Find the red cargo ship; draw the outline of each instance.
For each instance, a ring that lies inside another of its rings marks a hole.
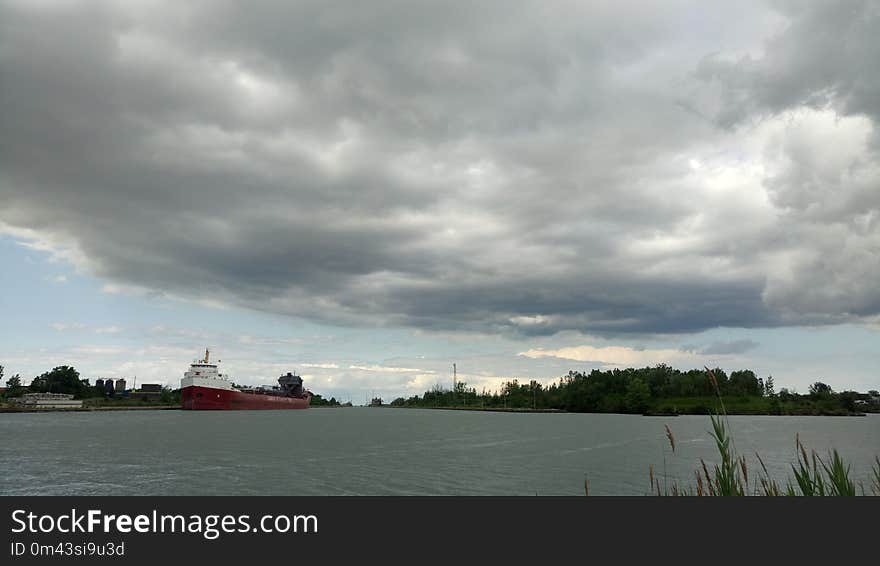
[[[279,385],[270,388],[260,387],[238,387],[233,385],[225,375],[219,373],[217,364],[209,363],[209,351],[206,350],[204,359],[192,363],[181,382],[182,408],[188,410],[233,410],[256,409],[305,409],[309,407],[312,395],[310,391],[303,389],[301,377],[288,373],[278,379]]]

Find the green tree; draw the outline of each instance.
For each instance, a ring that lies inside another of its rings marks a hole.
[[[733,371],[730,375],[727,392],[734,395],[750,395],[759,396],[764,393],[763,388],[754,372],[750,370]]]
[[[830,396],[833,392],[832,388],[828,385],[824,383],[818,381],[809,386],[809,394],[813,397],[825,397]]]
[[[651,396],[651,391],[648,385],[641,378],[634,378],[628,383],[625,401],[627,411],[633,413],[644,413],[649,407]]]
[[[160,395],[160,400],[162,403],[171,404],[174,402],[174,393],[172,389],[167,386],[163,386]]]
[[[859,394],[854,391],[841,391],[838,396],[841,406],[848,411],[852,412],[856,411],[855,402],[859,398]]]
[[[774,397],[775,395],[774,381],[772,375],[769,375],[765,383],[764,390],[764,395],[768,397]]]
[[[31,384],[31,390],[38,392],[43,392],[72,394],[78,397],[82,397],[91,388],[79,378],[79,372],[70,366],[59,366],[50,371],[34,378]]]
[[[8,379],[6,382],[7,391],[6,392],[6,397],[9,398],[16,397],[22,392],[23,388],[21,382],[21,378],[19,374],[16,374]]]

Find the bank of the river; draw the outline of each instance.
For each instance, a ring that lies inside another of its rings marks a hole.
[[[524,413],[554,413],[635,414],[649,416],[673,417],[680,415],[708,415],[721,410],[717,396],[696,396],[692,397],[670,397],[650,400],[646,407],[638,411],[626,410],[626,403],[612,402],[600,403],[596,410],[581,410],[567,411],[563,409],[546,407],[516,406],[480,405],[479,403],[464,405],[443,404],[427,405],[421,400],[415,403],[409,401],[392,403],[381,407],[420,409],[443,409],[461,411],[490,411]],[[866,413],[877,412],[879,407],[869,405],[868,410],[851,410],[829,400],[814,400],[807,397],[802,397],[788,401],[781,401],[775,398],[744,396],[725,396],[724,401],[724,410],[729,415],[768,416],[817,416],[840,417],[863,417]]]
[[[867,413],[861,412],[838,410],[826,410],[821,408],[801,407],[789,409],[785,412],[772,412],[762,411],[753,407],[740,407],[734,402],[731,406],[727,406],[726,411],[729,415],[752,416],[833,416],[864,417]],[[516,413],[575,413],[560,409],[544,408],[457,406],[409,406],[381,405],[376,408],[414,409],[499,412]],[[673,417],[683,415],[705,415],[710,414],[710,410],[702,405],[690,405],[686,404],[681,407],[656,409],[650,409],[641,414],[645,416],[658,416]],[[585,411],[581,413],[596,414],[628,414],[615,411]]]
[[[106,406],[86,406],[74,408],[31,408],[12,406],[0,406],[0,413],[37,413],[60,412],[88,412],[111,411],[131,411],[154,410],[180,410],[180,405],[146,405],[140,404],[138,405]]]
[[[133,404],[131,405],[88,405],[77,408],[28,408],[13,406],[0,406],[0,413],[29,413],[127,411],[160,410],[181,410],[180,405],[155,405]],[[513,413],[571,413],[560,409],[540,408],[520,408],[457,406],[415,407],[403,406],[381,405],[373,408],[408,409],[421,409]],[[740,412],[728,408],[727,413],[731,415],[754,416],[837,416],[864,417],[867,413],[859,412],[824,412],[820,411],[810,412],[793,412],[782,415],[770,413],[752,412]],[[683,415],[702,415],[707,413],[689,411],[685,409],[679,412],[661,411],[646,411],[643,416],[656,416],[673,417]],[[342,408],[344,407],[316,406],[312,409],[333,408]],[[595,412],[594,414],[624,414],[622,413],[611,413]]]
[[[385,405],[381,405],[374,408],[402,408],[421,409],[444,410],[473,411],[498,412],[517,413],[565,413],[566,411],[560,409],[542,408],[538,409],[534,408],[516,408],[494,407],[464,406],[446,406],[424,407],[414,407]]]

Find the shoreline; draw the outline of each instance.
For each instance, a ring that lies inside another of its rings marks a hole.
[[[571,413],[561,409],[544,409],[522,408],[486,407],[448,407],[444,406],[434,407],[399,407],[387,405],[370,408],[412,409],[448,410],[472,411],[495,412],[535,413]]]
[[[0,407],[0,413],[36,413],[59,412],[88,412],[111,411],[123,411],[130,410],[134,411],[153,410],[181,410],[181,406],[158,405],[156,406],[130,406],[108,407],[87,407],[65,408],[31,408],[9,407]]]
[[[383,405],[379,406],[367,406],[363,408],[396,409],[412,409],[466,411],[539,414],[608,414],[653,417],[704,416],[708,413],[696,412],[685,412],[671,413],[665,412],[627,413],[605,412],[577,412],[560,409],[544,408],[540,409],[524,408],[448,406],[421,407],[415,406],[400,406]],[[87,412],[165,410],[183,410],[179,405],[152,405],[150,406],[109,406],[66,408],[40,408],[0,407],[0,413],[38,413],[59,412],[76,413]],[[865,417],[869,414],[865,412],[841,413],[796,413],[778,414],[751,412],[727,412],[728,416],[778,416],[855,417]],[[320,409],[345,408],[341,406],[315,406],[309,408]]]
[[[449,410],[495,412],[532,413],[579,414],[608,414],[650,417],[704,416],[708,413],[694,412],[686,412],[670,413],[662,412],[630,413],[600,412],[581,412],[567,411],[560,409],[505,408],[501,407],[465,407],[443,406],[434,407],[398,406],[383,405],[370,408],[410,409]],[[865,417],[868,413],[863,412],[843,413],[797,413],[779,414],[748,412],[733,412],[727,411],[727,416],[779,416],[783,417],[802,416],[831,417]]]

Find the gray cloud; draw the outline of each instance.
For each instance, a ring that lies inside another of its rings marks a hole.
[[[781,115],[790,123],[771,137],[765,147],[766,157],[778,163],[764,180],[768,198],[778,208],[780,226],[791,243],[785,247],[786,269],[770,273],[763,295],[765,303],[789,320],[837,321],[846,316],[865,317],[880,310],[880,292],[872,282],[880,276],[880,162],[877,125],[880,114],[880,41],[875,31],[880,23],[880,7],[874,2],[856,0],[810,2],[780,2],[775,4],[789,20],[783,32],[765,41],[762,57],[744,56],[734,60],[717,55],[705,58],[698,67],[697,76],[721,85],[721,104],[715,118],[722,126],[737,128],[746,123]]]
[[[764,42],[762,56],[747,55],[731,60],[722,53],[706,57],[698,67],[697,74],[703,78],[718,79],[723,86],[723,107],[717,117],[722,124],[731,125],[753,118],[756,112],[774,113],[802,105],[818,108],[832,106],[844,114],[866,114],[875,119],[880,115],[880,43],[875,32],[880,22],[880,6],[869,0],[821,0],[817,1],[786,1],[773,3],[788,20],[785,30]]]
[[[690,332],[713,327],[837,322],[880,313],[880,293],[868,283],[878,277],[878,160],[869,143],[876,120],[877,43],[868,25],[877,14],[866,4],[788,6],[773,11],[760,3],[713,6],[686,0],[651,9],[641,5],[519,2],[447,4],[387,1],[359,7],[313,2],[171,4],[151,10],[116,2],[50,6],[6,1],[0,15],[0,221],[69,242],[93,273],[114,283],[332,322],[544,334],[570,329],[602,334]],[[726,50],[761,48],[764,54],[731,60]],[[784,31],[766,39],[776,21],[788,22]],[[821,54],[811,42],[823,29]]]
[[[714,342],[700,351],[700,354],[707,355],[719,355],[742,354],[759,346],[760,344],[754,341],[747,339],[739,340],[725,342],[725,341]]]

